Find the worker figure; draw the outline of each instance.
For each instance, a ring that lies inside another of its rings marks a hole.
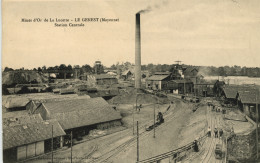
[[[219,137],[222,138],[223,133],[223,129],[221,128],[219,131]]]
[[[198,152],[199,151],[198,142],[196,139],[193,143],[193,147],[195,152]]]
[[[214,129],[215,137],[216,138],[218,138],[218,129],[216,128]]]
[[[208,137],[211,137],[211,129],[212,128],[208,127],[208,131],[207,134],[208,132]]]

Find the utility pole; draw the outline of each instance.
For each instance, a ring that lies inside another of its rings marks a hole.
[[[153,125],[154,131],[154,139],[155,137],[155,104],[154,107],[154,127]]]
[[[134,105],[133,108],[133,136],[134,134],[134,125],[135,127],[134,120]]]
[[[72,137],[73,135],[72,134],[72,130],[71,133],[71,163],[72,163],[72,144],[73,146],[72,139],[73,141]]]
[[[52,136],[51,147],[51,151],[52,153],[51,152],[52,156],[52,163],[53,163],[53,124],[52,126]]]
[[[184,78],[184,97],[186,94],[186,87],[185,83],[186,83]]]
[[[257,86],[256,89],[256,141],[257,153],[256,151],[257,155],[257,161],[259,157],[258,145],[259,147],[258,142],[258,119],[259,121],[258,117],[259,119],[258,106],[258,100],[259,96],[258,98],[259,94],[258,95],[259,92]]]
[[[137,162],[139,162],[139,133],[138,120],[137,123]]]

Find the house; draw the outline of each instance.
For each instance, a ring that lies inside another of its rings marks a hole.
[[[89,84],[89,85],[93,86],[94,85],[109,85],[118,84],[118,79],[114,76],[113,76],[106,74],[91,74],[93,75],[89,75],[87,76],[87,80]]]
[[[191,80],[183,79],[181,80],[175,80],[171,81],[173,82],[173,93],[180,94],[192,93],[193,91],[193,82]]]
[[[5,108],[7,112],[16,111],[26,110],[26,106],[28,102],[29,104],[29,100],[28,98],[17,96],[19,97],[15,97],[9,96],[11,97],[8,97],[4,104],[4,108]]]
[[[14,162],[22,160],[42,154],[51,151],[51,141],[53,137],[54,143],[53,149],[56,149],[62,147],[63,141],[63,137],[65,133],[58,122],[55,119],[50,121],[44,121],[37,123],[31,123],[19,125],[11,126],[4,128],[3,129],[3,162]]]
[[[62,101],[51,101],[43,103],[35,110],[34,114],[40,113],[44,120],[56,119],[60,124],[68,135],[72,130],[73,134],[73,137],[77,137],[82,136],[88,134],[90,130],[95,129],[104,129],[110,127],[117,126],[121,125],[121,117],[120,113],[116,112],[103,98],[99,97],[98,98],[82,99],[77,99]]]

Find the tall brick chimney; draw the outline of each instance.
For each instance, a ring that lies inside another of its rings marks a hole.
[[[141,87],[141,34],[140,30],[141,32],[140,25],[140,13],[137,13],[136,16],[136,21],[135,38],[135,88],[140,89]]]

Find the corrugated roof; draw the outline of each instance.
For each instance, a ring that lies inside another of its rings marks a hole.
[[[147,78],[147,80],[157,80],[158,81],[163,80],[168,77],[170,76],[168,75],[154,75],[152,76]]]
[[[57,137],[60,136],[65,135],[64,131],[56,120],[53,120],[44,122],[36,123],[32,123],[24,125],[19,125],[11,127],[5,128],[3,130],[3,149],[8,149],[10,148],[19,146],[36,142],[41,141],[52,138],[52,124],[53,126],[53,137]]]

